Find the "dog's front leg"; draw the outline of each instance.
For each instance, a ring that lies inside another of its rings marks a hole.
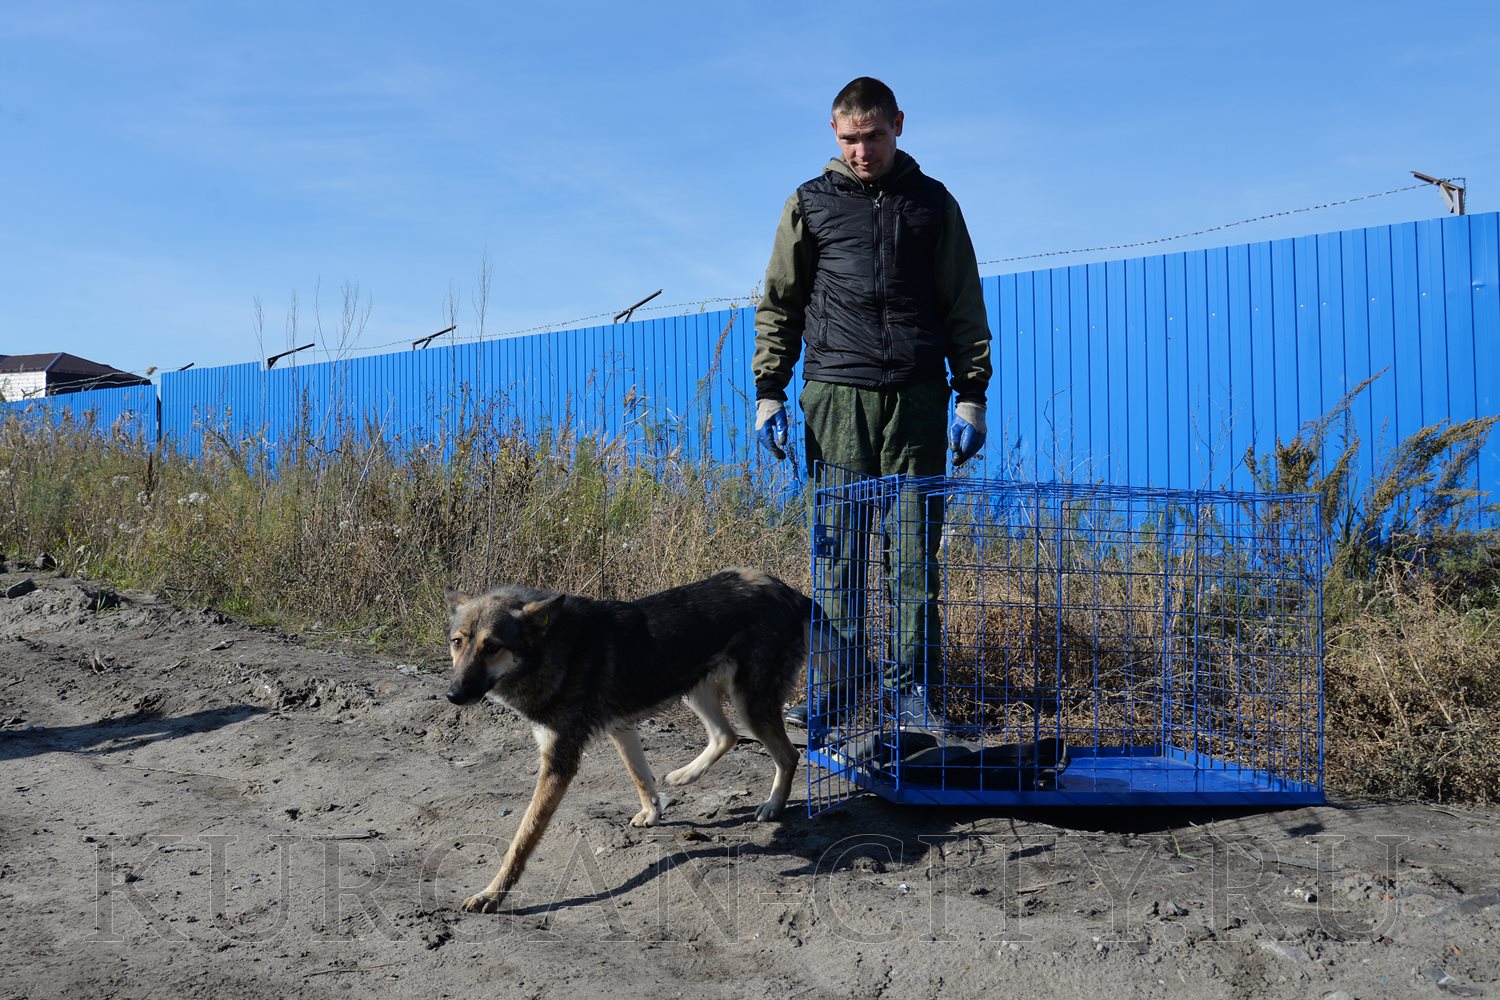
[[[552,740],[539,736],[542,746],[540,770],[534,794],[497,874],[485,890],[466,899],[462,907],[467,911],[485,913],[497,912],[505,896],[518,882],[529,857],[539,842],[577,770],[581,747],[557,747]]]
[[[611,731],[610,736],[635,785],[642,808],[630,821],[633,827],[653,827],[661,816],[661,806],[654,778],[641,744],[638,731],[633,724]]]

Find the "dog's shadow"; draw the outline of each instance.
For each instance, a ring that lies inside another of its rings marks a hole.
[[[654,829],[652,838],[663,847],[660,857],[618,885],[607,885],[597,865],[586,862],[582,866],[594,891],[554,901],[507,908],[511,917],[542,916],[553,912],[614,902],[686,865],[711,864],[754,856],[785,859],[794,863],[776,872],[781,878],[815,878],[850,869],[917,869],[945,844],[975,828],[977,823],[1003,817],[1018,825],[1038,823],[1063,835],[1071,833],[1124,836],[1162,834],[1196,825],[1278,812],[1275,807],[1156,808],[1147,810],[1076,807],[1001,810],[976,808],[899,806],[870,795],[853,798],[826,815],[809,817],[803,803],[792,803],[777,824],[768,843],[752,839],[754,804],[726,810],[726,816],[712,820],[667,822]],[[1020,845],[1016,859],[1051,850],[1051,846]],[[1312,820],[1294,828],[1301,836],[1318,831],[1322,825]],[[732,836],[743,829],[743,839]]]

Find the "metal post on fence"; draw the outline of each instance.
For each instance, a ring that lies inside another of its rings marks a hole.
[[[316,343],[309,343],[271,356],[266,359],[266,365],[267,371],[271,369],[279,359],[314,347]]]
[[[456,323],[445,328],[425,336],[412,341],[412,350],[424,349],[436,338],[456,330],[458,325]]]

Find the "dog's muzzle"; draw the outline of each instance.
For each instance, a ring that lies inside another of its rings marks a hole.
[[[475,703],[483,697],[484,690],[472,690],[470,686],[462,685],[459,681],[454,681],[447,690],[446,697],[453,704],[462,706]]]

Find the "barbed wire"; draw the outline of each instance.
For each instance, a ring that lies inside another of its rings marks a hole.
[[[616,310],[542,324],[527,328],[498,332],[479,332],[467,334],[454,334],[444,335],[450,342],[504,339],[539,332],[573,328],[601,319],[611,319],[619,314]],[[643,307],[635,310],[636,313],[659,312],[695,308],[700,311],[710,304],[745,302],[751,298],[749,294],[737,296],[718,296],[684,302]],[[374,345],[346,349],[345,353],[362,353],[381,350],[390,347],[411,344],[411,338]]]
[[[1427,187],[1429,182],[1420,182],[1383,191],[1355,196],[1315,205],[1269,213],[1176,235],[1115,245],[1052,251],[979,261],[978,266],[1089,253],[1131,249],[1191,238],[1257,222],[1323,210]],[[492,338],[503,338],[567,328],[601,319],[612,318],[618,313],[604,312],[576,318],[493,334],[454,335],[453,340],[478,340]],[[696,306],[700,311],[709,304],[742,302],[751,296],[711,297],[682,303],[644,307],[639,312],[676,310]],[[359,350],[378,350],[406,342],[397,342]],[[1466,177],[1443,178],[1447,182],[1466,183]]]
[[[1132,249],[1200,236],[1252,223],[1337,207],[1365,200],[1383,197],[1430,186],[1428,182],[1420,182],[1384,191],[1366,194],[1311,206],[1280,211],[1200,229],[1192,232],[1123,244],[1043,252],[995,259],[977,262],[982,266],[1085,253],[1104,252]],[[1444,182],[1467,181],[1463,177],[1443,178]]]
[[[1087,253],[1108,252],[1140,248],[1209,234],[1253,223],[1338,207],[1362,201],[1385,197],[1431,186],[1426,181],[1387,190],[1360,195],[1320,204],[1279,211],[1170,236],[1113,245],[1050,251],[979,261],[978,267]],[[608,311],[496,333],[481,331],[469,334],[452,333],[444,336],[451,342],[465,342],[516,337],[539,332],[573,328],[618,315],[618,311]],[[684,302],[643,307],[635,311],[640,313],[661,312],[694,308],[701,313],[710,304],[740,303],[751,299],[751,294],[735,296],[713,296]],[[413,339],[407,338],[373,345],[349,346],[332,352],[325,348],[323,352],[339,357],[383,351],[389,348],[410,345]],[[1466,177],[1441,178],[1444,183],[1466,184]]]

